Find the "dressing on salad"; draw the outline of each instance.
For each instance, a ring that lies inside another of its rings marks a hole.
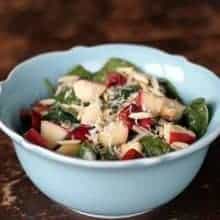
[[[76,66],[66,74],[58,79],[58,83],[56,87],[51,84],[49,80],[45,80],[50,96],[49,98],[40,100],[27,109],[21,111],[21,116],[22,126],[24,130],[24,137],[29,141],[33,143],[65,155],[90,160],[126,160],[147,157],[158,156],[169,152],[187,148],[206,132],[209,121],[209,114],[207,106],[203,98],[197,98],[187,105],[183,103],[174,86],[167,79],[158,79],[151,75],[145,73],[133,64],[125,60],[118,58],[110,58],[99,71],[92,73],[80,65]]]

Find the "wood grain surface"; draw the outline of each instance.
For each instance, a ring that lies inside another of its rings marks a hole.
[[[189,59],[206,66],[218,74],[220,70],[220,1],[216,0],[203,1],[169,0],[156,0],[152,1],[138,0],[50,0],[0,0],[0,80],[4,80],[12,67],[21,61],[40,52],[66,49],[76,45],[92,45],[107,42],[127,42],[153,46],[170,52],[184,55]],[[86,220],[91,219],[71,212],[49,200],[36,189],[24,174],[17,160],[10,141],[4,134],[0,132],[0,220]],[[173,201],[168,204],[145,215],[131,219],[140,220],[220,220],[220,139],[217,139],[212,145],[202,169],[189,187]]]

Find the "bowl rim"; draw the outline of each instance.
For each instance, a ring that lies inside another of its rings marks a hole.
[[[3,131],[13,140],[14,144],[17,144],[27,150],[45,158],[62,163],[71,165],[88,167],[101,168],[123,168],[143,166],[152,166],[157,164],[161,164],[168,161],[172,161],[181,158],[185,157],[206,147],[220,134],[220,126],[216,128],[213,132],[202,137],[188,148],[183,149],[178,151],[171,152],[160,156],[123,161],[91,161],[85,160],[78,158],[70,157],[59,154],[50,150],[31,143],[27,141],[20,135],[16,132],[11,129],[0,120],[0,129]],[[220,86],[220,80],[218,76],[213,72],[206,68],[200,65],[193,63],[183,56],[171,54],[156,48],[151,47],[138,44],[109,43],[111,44],[101,44],[93,46],[75,46],[67,50],[63,50],[47,52],[41,53],[25,60],[14,67],[10,72],[8,76],[4,81],[0,81],[0,96],[2,91],[2,85],[8,82],[12,76],[19,68],[32,62],[40,57],[47,55],[61,54],[65,54],[75,52],[79,50],[87,48],[91,48],[95,49],[101,47],[125,47],[146,48],[161,55],[165,55],[170,57],[172,59],[182,59],[182,61],[194,66],[196,68],[202,69],[208,75],[219,82]]]

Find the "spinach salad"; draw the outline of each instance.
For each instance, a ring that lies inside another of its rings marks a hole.
[[[48,79],[45,79],[45,84],[48,89],[49,97],[38,101],[29,108],[21,110],[20,114],[23,130],[23,135],[28,141],[61,154],[72,157],[76,157],[88,160],[127,160],[146,157],[158,156],[169,152],[183,149],[188,147],[205,133],[210,119],[208,108],[204,98],[197,98],[187,105],[183,102],[176,89],[167,79],[158,79],[151,75],[145,73],[139,68],[128,61],[118,58],[110,58],[100,70],[94,73],[91,72],[80,65],[76,66],[66,74],[59,78],[56,86],[51,83]]]

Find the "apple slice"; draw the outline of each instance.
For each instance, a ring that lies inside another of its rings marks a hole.
[[[107,87],[116,86],[121,86],[125,84],[126,84],[127,80],[128,79],[121,74],[116,72],[110,72],[109,74],[108,72],[106,83]]]
[[[80,144],[78,143],[79,144],[74,143],[76,144],[63,144],[55,151],[57,152],[64,155],[69,156],[76,156],[79,152],[80,148]]]
[[[65,129],[51,122],[47,121],[41,121],[41,134],[44,139],[48,142],[48,147],[52,149],[57,145],[57,142],[65,139],[68,133]]]
[[[170,123],[168,123],[164,125],[164,137],[167,143],[171,144],[175,142],[180,142],[184,143],[191,144],[196,141],[196,134],[193,132],[181,126],[172,124]]]
[[[116,122],[111,122],[111,123],[104,127],[103,131],[99,133],[99,140],[102,145],[107,147],[109,146],[118,145],[122,144],[126,142],[128,137],[128,127],[125,125],[124,125],[122,121],[114,121]]]
[[[137,105],[141,106],[144,112],[145,111],[149,111],[155,116],[161,116],[161,117],[170,121],[175,121],[179,119],[182,115],[185,107],[177,101],[175,100],[173,100],[163,96],[159,96],[154,94],[150,92],[147,92],[141,91],[136,99],[136,101]]]
[[[88,139],[89,131],[91,128],[91,126],[83,124],[80,125],[73,130],[68,134],[68,137],[72,139],[84,141]]]
[[[141,155],[142,155],[142,145],[138,142],[136,142],[132,141],[134,142],[129,142],[125,144],[122,144],[120,147],[120,153],[119,157],[122,158],[126,155],[126,153],[132,149],[136,151]]]
[[[139,94],[138,100],[138,104],[142,107],[143,111],[149,111],[155,116],[161,115],[160,114],[161,110],[164,104],[164,100],[163,97],[157,96],[150,92],[146,92],[142,91]]]
[[[131,149],[127,151],[125,155],[120,159],[123,160],[129,160],[141,158],[143,157],[143,155],[139,153],[139,152],[134,149]]]
[[[93,103],[92,103],[88,106],[83,109],[81,116],[81,123],[84,124],[94,125],[96,122],[101,120],[102,119],[102,115],[101,106],[100,107],[99,103],[95,102]]]
[[[47,98],[49,99],[43,99],[39,101],[39,104],[45,106],[50,106],[54,104],[55,103],[55,99],[51,98]]]
[[[98,83],[89,81],[87,80],[79,80],[75,82],[73,86],[74,87],[74,91],[77,98],[78,98],[84,102],[90,102],[95,100],[101,96],[105,90],[106,88],[107,87],[103,84]]]
[[[167,98],[164,97],[164,104],[161,110],[161,114],[160,112],[161,117],[170,121],[176,121],[180,119],[184,111],[185,107],[185,106],[179,103],[178,101]]]
[[[47,147],[48,143],[47,145],[47,142],[41,135],[38,131],[33,128],[29,129],[24,135],[24,138],[34,144],[39,145],[45,147]]]

